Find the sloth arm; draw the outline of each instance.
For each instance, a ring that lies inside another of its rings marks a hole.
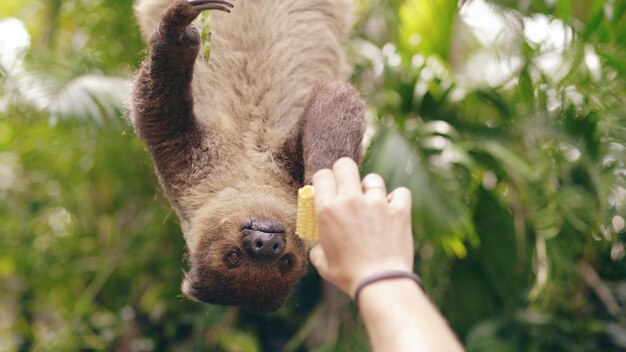
[[[156,167],[167,188],[178,190],[193,183],[193,176],[198,177],[198,170],[205,169],[209,162],[210,156],[206,144],[207,132],[195,117],[193,111],[193,100],[191,84],[194,64],[199,52],[201,42],[197,29],[191,23],[203,9],[223,9],[223,5],[215,7],[211,3],[224,3],[220,1],[183,1],[179,0],[171,5],[163,15],[150,41],[150,53],[140,69],[134,85],[133,108],[135,128],[152,155]],[[199,10],[191,3],[202,3],[204,7]]]
[[[313,174],[320,169],[331,168],[335,161],[342,157],[350,157],[359,164],[363,156],[362,141],[366,125],[364,117],[365,105],[357,90],[349,84],[344,82],[327,82],[316,85],[312,92],[309,104],[304,114],[301,132],[301,141],[304,170],[304,184],[310,184]]]

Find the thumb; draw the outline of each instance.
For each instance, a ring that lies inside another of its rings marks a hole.
[[[328,269],[328,265],[324,250],[319,243],[310,250],[309,254],[309,258],[312,264],[317,270],[321,276],[325,276]]]

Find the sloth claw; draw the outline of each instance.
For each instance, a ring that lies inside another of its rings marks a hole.
[[[163,35],[177,42],[196,45],[200,41],[199,36],[192,23],[200,14],[203,10],[218,10],[230,13],[230,8],[234,8],[233,4],[225,0],[177,0],[164,14],[161,19],[161,23],[160,28]]]
[[[231,13],[229,8],[233,8],[234,6],[233,4],[227,1],[221,0],[187,0],[188,4],[190,4],[194,10],[198,11],[211,10],[217,10],[226,12]]]

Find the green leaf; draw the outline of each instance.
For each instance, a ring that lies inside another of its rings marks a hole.
[[[259,342],[255,336],[249,333],[244,332],[240,331],[233,331],[224,334],[220,336],[219,343],[220,348],[227,352],[254,352],[261,351]]]
[[[415,54],[420,53],[424,55],[436,55],[443,59],[448,59],[452,44],[452,34],[454,30],[454,24],[457,14],[457,0],[432,0],[428,1],[416,0],[405,0],[399,9],[399,44],[402,48],[406,56],[409,60]]]
[[[367,160],[364,164],[365,172],[378,172],[386,179],[389,190],[402,186],[409,188],[413,195],[414,222],[418,236],[426,236],[445,248],[451,256],[463,257],[466,253],[464,241],[468,240],[472,243],[475,239],[471,218],[471,210],[468,203],[472,193],[474,180],[458,176],[463,175],[468,176],[466,167],[472,164],[461,154],[461,150],[454,152],[451,145],[446,151],[438,150],[427,151],[431,144],[426,136],[419,140],[425,143],[418,149],[396,129],[385,129],[370,148]],[[458,153],[459,157],[450,160],[442,159],[440,153]],[[442,131],[429,122],[427,131]],[[434,145],[447,142],[439,136]]]

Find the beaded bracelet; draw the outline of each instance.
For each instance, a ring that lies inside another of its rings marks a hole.
[[[362,280],[357,287],[354,294],[355,300],[356,305],[358,306],[360,292],[368,285],[380,281],[390,279],[402,278],[406,278],[414,280],[423,291],[424,289],[423,284],[419,276],[413,272],[401,271],[385,271],[375,274],[371,275]]]

